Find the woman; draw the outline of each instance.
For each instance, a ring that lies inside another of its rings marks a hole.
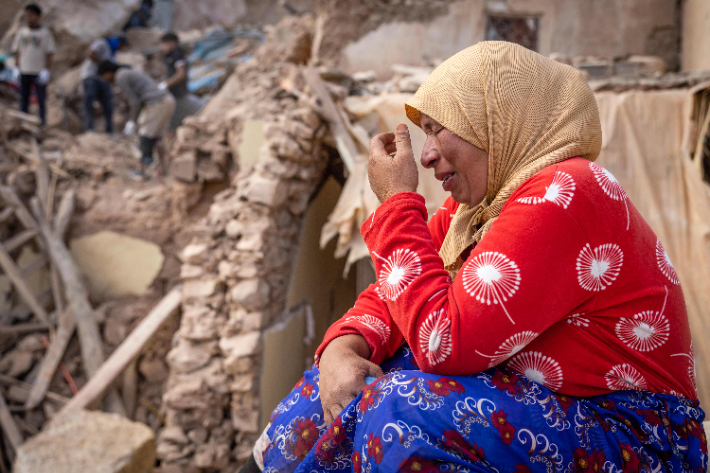
[[[601,149],[601,130],[595,100],[582,74],[519,46],[502,42],[484,42],[458,53],[436,69],[406,106],[408,117],[428,135],[420,160],[452,195],[428,223],[423,198],[416,193],[417,174],[406,126],[377,136],[371,142],[369,169],[370,185],[382,204],[360,228],[378,273],[378,282],[362,293],[353,309],[330,328],[317,354],[317,364],[275,410],[254,451],[254,462],[265,471],[437,471],[560,472],[705,471],[707,448],[695,388],[693,352],[682,291],[676,273],[660,242],[610,173],[593,163]]]

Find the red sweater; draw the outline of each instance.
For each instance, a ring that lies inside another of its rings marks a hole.
[[[316,355],[319,356],[330,341],[344,334],[362,334],[372,351],[371,362],[381,363],[407,342],[421,371],[445,375],[472,375],[495,365],[503,365],[559,393],[575,396],[593,396],[616,390],[635,389],[697,398],[692,345],[683,294],[676,273],[660,242],[611,173],[583,159],[575,158],[542,170],[522,184],[509,199],[484,239],[473,249],[452,283],[438,252],[458,205],[450,197],[428,223],[424,199],[416,193],[399,193],[386,200],[360,228],[374,262],[379,280],[360,295],[354,307],[329,329]]]

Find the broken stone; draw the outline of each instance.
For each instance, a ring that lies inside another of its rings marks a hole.
[[[163,429],[160,434],[159,441],[162,442],[167,442],[179,445],[186,445],[190,442],[187,437],[180,427],[176,426],[168,426]]]
[[[208,430],[202,427],[197,428],[189,431],[187,435],[191,442],[195,444],[202,444],[206,442],[209,434]]]
[[[248,182],[245,196],[250,202],[262,204],[268,207],[273,208],[283,203],[287,195],[282,182],[276,179],[269,178],[259,175],[254,175]]]
[[[254,354],[258,349],[261,337],[261,332],[252,332],[246,334],[220,339],[219,346],[223,354],[228,358],[235,357],[241,357]]]
[[[202,344],[194,344],[186,340],[182,340],[168,353],[167,360],[173,370],[179,373],[189,373],[207,365],[212,356],[209,352],[205,350]]]
[[[201,243],[189,243],[183,250],[180,254],[179,257],[183,262],[195,265],[204,264],[202,263],[206,262],[209,256],[208,252],[209,248],[207,244]]]
[[[201,159],[198,164],[197,169],[198,180],[202,182],[220,182],[225,180],[226,176],[224,172],[221,168],[215,161],[211,160]]]
[[[52,422],[42,432],[23,443],[18,450],[13,469],[15,473],[34,473],[51,469],[52,473],[118,473],[122,472],[151,473],[155,464],[156,454],[153,431],[147,426],[137,422],[133,422],[120,415],[93,411],[81,411],[64,415]]]
[[[233,377],[235,378],[230,385],[230,390],[233,392],[247,392],[252,390],[253,386],[254,378],[253,374],[244,374]]]
[[[236,357],[232,356],[225,359],[223,363],[224,368],[226,373],[236,375],[249,372],[253,366],[253,360],[249,357]]]
[[[192,279],[200,277],[204,274],[204,269],[200,266],[193,265],[187,264],[183,264],[180,269],[180,277],[183,279]]]
[[[268,301],[270,289],[267,283],[259,279],[247,279],[240,282],[233,287],[230,292],[230,297],[232,301],[240,304],[247,308],[257,308],[265,305]]]
[[[260,150],[266,142],[264,134],[264,121],[260,120],[246,120],[243,125],[240,143],[237,150],[239,158],[239,162],[242,167],[257,161]]]
[[[258,433],[258,421],[259,415],[258,411],[247,409],[235,409],[233,408],[231,413],[232,425],[238,431],[248,433]]]
[[[195,447],[191,445],[182,446],[166,442],[164,442],[159,444],[156,451],[157,457],[161,459],[164,462],[173,462],[188,456],[195,452]]]
[[[106,322],[103,331],[104,339],[109,345],[117,346],[121,344],[128,334],[128,327],[115,317],[109,317]]]
[[[198,446],[195,452],[194,461],[195,467],[207,469],[220,469],[228,467],[230,456],[230,451],[228,446],[224,445],[208,443],[209,444],[203,444]]]
[[[182,294],[183,300],[194,298],[203,298],[211,296],[217,292],[224,284],[216,277],[209,277],[197,280],[188,280],[183,282],[182,289]]]
[[[208,341],[218,337],[218,326],[222,324],[218,320],[218,316],[217,312],[206,307],[195,307],[187,306],[184,310],[181,323],[180,334],[186,338],[195,341]]]
[[[103,231],[92,235],[72,240],[70,246],[73,259],[87,280],[91,297],[98,299],[113,298],[128,295],[144,296],[160,271],[165,259],[159,246],[154,243],[109,231]]]
[[[138,370],[148,383],[155,384],[162,383],[168,378],[169,372],[165,363],[160,359],[156,358],[150,359],[143,357],[138,366]]]
[[[173,158],[170,164],[170,174],[177,179],[187,182],[194,182],[196,177],[197,169],[197,159],[194,150],[192,151],[183,153]]]

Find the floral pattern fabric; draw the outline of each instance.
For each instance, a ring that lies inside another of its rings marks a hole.
[[[681,397],[628,390],[587,398],[577,398],[554,393],[544,386],[509,369],[492,368],[472,376],[443,376],[419,372],[410,348],[404,347],[382,365],[386,375],[366,387],[329,426],[324,424],[319,392],[317,367],[310,370],[276,409],[254,452],[263,462],[265,472],[352,472],[361,473],[388,472],[473,472],[530,473],[598,472],[613,473],[649,472],[700,473],[706,471],[707,445],[702,423],[704,416],[697,403]]]

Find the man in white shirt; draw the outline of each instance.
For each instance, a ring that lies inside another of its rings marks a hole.
[[[31,93],[33,86],[38,100],[40,119],[44,125],[46,121],[46,87],[50,80],[50,71],[53,55],[56,48],[52,33],[40,23],[42,12],[41,8],[35,4],[30,4],[25,7],[25,17],[27,25],[20,28],[14,39],[12,48],[21,76],[20,84],[21,98],[20,108],[23,112],[28,113]]]
[[[106,133],[113,134],[113,94],[111,85],[97,75],[98,64],[104,60],[114,60],[116,52],[124,48],[127,42],[125,36],[116,36],[118,37],[100,38],[91,44],[88,55],[82,66],[81,76],[83,84],[84,98],[84,119],[85,131],[94,131],[94,102],[97,101],[101,104],[106,124]]]

